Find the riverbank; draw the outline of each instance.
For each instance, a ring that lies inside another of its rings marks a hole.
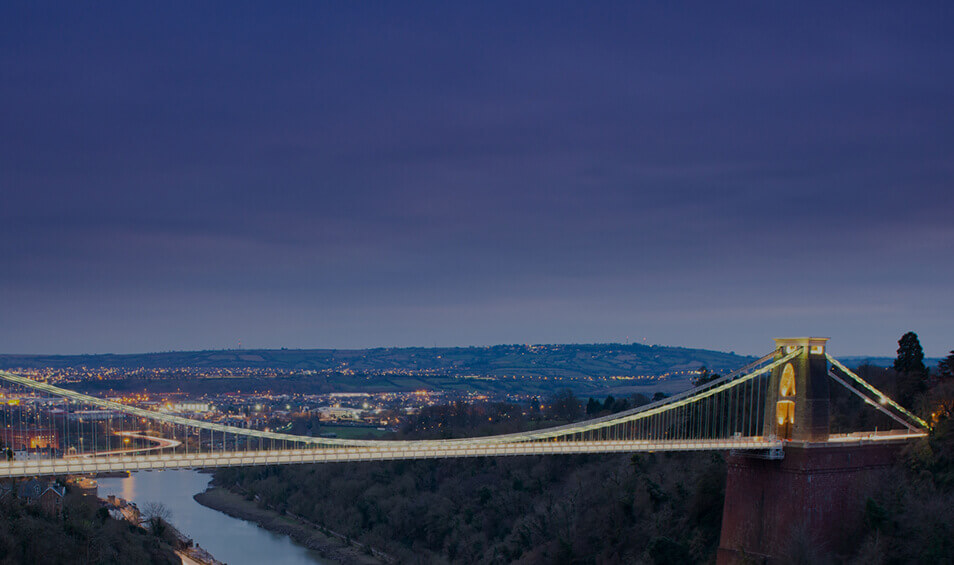
[[[323,558],[339,563],[366,565],[377,565],[387,562],[379,558],[368,554],[365,548],[347,542],[322,532],[315,526],[271,510],[261,508],[254,502],[247,500],[242,496],[220,487],[211,487],[205,491],[194,495],[195,501],[202,505],[230,516],[252,522],[267,530],[291,537],[295,542],[319,553]]]
[[[100,495],[106,497],[113,495],[133,502],[142,508],[161,502],[169,513],[168,521],[220,561],[232,565],[255,565],[266,563],[273,565],[326,565],[330,563],[320,553],[295,542],[292,538],[261,528],[254,522],[240,519],[201,504],[192,495],[205,491],[209,485],[210,475],[192,470],[167,470],[159,472],[138,472],[124,478],[111,478],[99,480]],[[200,556],[193,555],[191,560],[202,562]]]
[[[163,518],[167,531],[164,541],[170,545],[182,560],[184,565],[226,565],[215,559],[213,555],[185,535],[173,524],[167,518]],[[137,506],[122,498],[110,495],[105,498],[97,498],[100,508],[105,508],[113,518],[127,522],[131,525],[144,531],[151,531],[150,522],[142,519],[140,510]]]

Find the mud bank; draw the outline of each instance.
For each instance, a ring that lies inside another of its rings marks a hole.
[[[267,530],[291,537],[296,542],[319,553],[325,559],[344,564],[376,565],[388,562],[369,554],[365,548],[356,545],[352,545],[331,535],[326,535],[315,526],[268,509],[261,508],[254,502],[247,500],[242,496],[220,487],[211,487],[204,492],[196,494],[194,498],[199,504],[234,517],[252,522]]]

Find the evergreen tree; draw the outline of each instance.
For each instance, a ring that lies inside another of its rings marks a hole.
[[[924,356],[917,334],[913,332],[906,332],[898,342],[899,346],[897,358],[894,363],[894,368],[898,373],[897,389],[899,403],[906,406],[912,406],[917,395],[924,392],[926,388],[927,370],[923,362]]]
[[[926,373],[926,368],[923,361],[924,357],[923,350],[916,333],[909,331],[902,336],[898,343],[897,358],[894,362],[894,369],[900,373],[918,373],[922,374]]]
[[[586,409],[586,414],[592,416],[597,414],[602,410],[602,405],[598,401],[591,397],[590,397],[587,404]]]
[[[949,378],[954,377],[954,350],[952,350],[948,356],[939,363],[938,368],[938,373],[939,377],[944,378]]]

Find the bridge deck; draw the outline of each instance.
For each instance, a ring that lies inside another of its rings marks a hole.
[[[386,441],[382,441],[380,446],[340,448],[272,450],[241,452],[156,454],[127,456],[110,456],[1,462],[0,477],[17,477],[43,475],[89,474],[104,472],[192,468],[365,461],[467,457],[637,452],[727,450],[764,450],[782,447],[782,441],[755,437],[712,440],[645,441],[637,440],[515,443],[511,444],[492,443],[400,445],[388,446]]]
[[[606,453],[751,450],[779,450],[789,443],[770,438],[754,437],[728,439],[655,441],[635,440],[513,443],[509,444],[494,443],[444,444],[423,443],[418,445],[396,444],[389,446],[387,441],[381,441],[379,446],[339,448],[271,450],[242,452],[149,454],[145,455],[84,457],[0,462],[0,478],[47,475],[92,474],[103,472],[291,464],[469,457]],[[829,442],[845,445],[890,441],[906,441],[926,435],[916,433],[868,432],[833,436]]]

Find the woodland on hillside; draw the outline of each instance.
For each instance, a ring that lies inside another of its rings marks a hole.
[[[178,565],[182,561],[162,538],[128,523],[111,518],[106,510],[95,503],[95,499],[68,490],[61,515],[45,513],[39,506],[19,500],[16,496],[8,495],[0,499],[0,563],[13,565],[29,563],[126,564],[132,565],[147,564]]]

